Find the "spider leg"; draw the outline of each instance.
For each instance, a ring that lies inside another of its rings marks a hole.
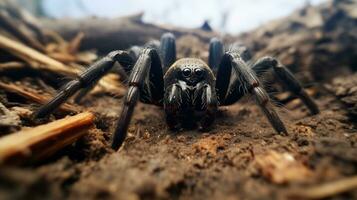
[[[125,83],[128,77],[128,75],[134,64],[136,59],[135,57],[130,56],[130,53],[126,51],[122,51],[118,50],[120,51],[114,51],[108,54],[108,57],[110,57],[116,62],[120,64],[120,68],[117,68],[114,72],[112,69],[115,65],[115,63],[112,64],[111,68],[104,72],[100,72],[103,73],[87,86],[80,90],[80,91],[75,97],[74,101],[79,104],[84,97],[93,89],[104,75],[110,72],[116,73],[120,76],[121,80]]]
[[[220,67],[217,74],[217,79],[216,86],[222,85],[216,88],[219,90],[217,91],[221,97],[225,97],[225,93],[228,89],[229,84],[230,76],[226,71],[231,72],[232,67],[236,75],[234,82],[240,83],[241,90],[239,90],[241,95],[248,93],[251,93],[255,98],[257,104],[262,110],[273,127],[278,133],[282,133],[287,134],[285,126],[276,112],[273,106],[267,93],[264,89],[260,84],[259,80],[252,68],[248,67],[246,63],[242,59],[237,51],[229,51],[224,54]],[[225,98],[221,103],[223,105],[227,105]],[[233,98],[231,94],[227,94],[227,98]],[[219,77],[221,73],[227,77]],[[231,100],[229,101],[238,100],[240,97],[236,98]],[[225,81],[227,83],[221,83]]]
[[[166,33],[164,34],[163,34],[160,40],[160,52],[162,60],[163,70],[165,73],[169,67],[176,61],[176,41],[175,36],[171,33]]]
[[[165,96],[164,101],[164,108],[166,116],[166,121],[170,129],[174,130],[178,128],[179,122],[178,118],[182,107],[185,102],[184,101],[183,95],[185,94],[183,90],[185,86],[180,85],[180,83],[174,83],[166,88]]]
[[[158,51],[160,55],[162,63],[163,71],[164,72],[166,72],[169,67],[176,61],[176,41],[175,36],[171,33],[164,33],[161,37],[160,41],[154,40],[148,42],[143,46],[133,46],[128,50],[130,55],[134,58],[138,58],[140,54],[141,51],[146,47],[154,49]]]
[[[274,73],[279,80],[285,85],[287,89],[302,100],[302,101],[307,107],[312,115],[318,114],[319,113],[319,109],[315,102],[314,101],[306,92],[303,88],[300,83],[288,69],[274,58],[270,57],[264,57],[260,59],[253,65],[252,69],[256,72],[258,76],[261,76],[263,72],[267,71],[268,69],[273,68]]]
[[[38,111],[34,114],[36,118],[40,118],[46,116],[58,107],[63,103],[70,97],[74,95],[77,91],[83,88],[89,88],[93,86],[102,77],[112,68],[115,62],[119,62],[123,66],[126,71],[130,71],[130,67],[133,62],[132,58],[125,52],[120,50],[118,51],[114,51],[110,53],[106,56],[93,64],[81,74],[78,77],[78,78],[69,82],[63,87],[60,90],[56,96],[46,104],[40,107]]]
[[[246,93],[246,92],[242,86],[238,75],[233,71],[233,74],[231,69],[231,67],[229,63],[231,61],[227,60],[226,59],[225,63],[219,63],[220,67],[220,68],[217,72],[217,79],[216,84],[218,89],[217,91],[221,104],[228,105],[230,105],[236,102],[243,97]],[[248,48],[238,43],[234,43],[231,47],[229,47],[231,52],[235,52],[234,53],[239,55],[241,59],[245,62],[247,62],[252,58],[251,53]],[[224,56],[222,55],[221,59]],[[219,61],[222,62],[222,59]]]
[[[40,118],[44,117],[52,112],[68,99],[69,97],[73,96],[76,92],[82,88],[82,84],[80,80],[72,80],[62,87],[55,97],[46,104],[40,107],[39,110],[36,111],[34,115],[35,118]]]
[[[230,49],[232,51],[234,51],[238,53],[243,60],[243,61],[247,62],[252,59],[252,55],[248,48],[247,47],[243,45],[238,43],[234,43]]]
[[[95,87],[99,80],[94,81],[93,83],[86,87],[80,90],[76,96],[74,98],[74,102],[78,104],[79,104],[86,95]]]
[[[129,87],[127,93],[124,98],[122,110],[115,130],[112,144],[112,148],[116,150],[120,148],[125,139],[127,134],[127,130],[136,104],[139,99],[143,99],[141,96],[144,93],[149,96],[144,98],[145,99],[151,99],[145,103],[159,104],[162,100],[164,92],[163,91],[163,74],[161,66],[161,62],[159,56],[155,50],[150,48],[144,48],[140,54],[140,55],[132,70],[132,71],[128,80]]]
[[[133,46],[131,46],[128,50],[129,55],[136,60],[137,60],[137,59],[139,56],[142,49],[142,47],[135,45]]]
[[[218,99],[220,103],[220,105],[230,105],[236,102],[242,97],[244,96],[246,92],[242,86],[241,81],[235,72],[236,71],[232,71],[231,59],[229,59],[227,53],[225,53],[218,68],[216,78],[216,88]],[[240,54],[236,51],[233,51],[237,54]]]
[[[197,99],[201,97],[199,101],[195,100],[196,104],[196,106],[199,106],[198,110],[204,110],[204,115],[200,122],[201,129],[203,130],[207,130],[214,121],[215,119],[215,115],[217,111],[218,107],[218,103],[215,90],[211,88],[213,87],[212,86],[206,83],[195,92],[195,99]]]
[[[209,49],[209,53],[208,64],[215,73],[218,70],[219,66],[220,63],[224,53],[224,47],[222,41],[217,38],[213,38],[210,40]]]

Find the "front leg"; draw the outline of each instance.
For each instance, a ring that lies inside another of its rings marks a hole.
[[[215,119],[216,114],[218,107],[218,103],[216,93],[212,86],[211,85],[206,83],[201,86],[196,90],[195,94],[194,103],[195,103],[196,109],[205,111],[204,112],[204,116],[200,121],[200,129],[202,130],[206,130],[210,128],[210,127],[213,123]]]
[[[169,85],[166,89],[165,95],[164,98],[164,108],[166,116],[166,120],[168,125],[170,129],[175,130],[179,128],[179,120],[181,112],[184,108],[188,106],[188,101],[190,97],[187,87],[186,83],[179,81],[179,82]]]
[[[164,108],[166,116],[166,121],[170,129],[174,130],[178,128],[179,123],[178,119],[180,110],[181,110],[182,106],[182,95],[181,97],[182,92],[182,88],[177,84],[172,84],[171,86],[167,87],[167,92],[165,93],[164,102]]]
[[[163,78],[161,64],[159,57],[155,49],[145,48],[141,52],[139,57],[133,68],[129,78],[128,83],[129,87],[123,101],[123,105],[121,113],[115,130],[112,145],[113,150],[118,150],[123,143],[127,135],[127,130],[132,117],[135,106],[137,102],[140,98],[140,95],[144,92],[144,88],[147,88],[147,93],[150,93],[150,101],[147,103],[154,103],[158,102],[162,100],[163,88]],[[150,85],[154,83],[156,87],[151,88],[149,87],[144,87],[146,78],[150,80]]]

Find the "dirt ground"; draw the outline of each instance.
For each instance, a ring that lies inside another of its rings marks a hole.
[[[0,167],[0,199],[290,199],[296,189],[306,188],[357,174],[357,144],[356,127],[344,104],[335,95],[336,88],[347,87],[355,88],[354,84],[343,86],[337,81],[333,81],[328,90],[319,85],[315,97],[321,110],[320,115],[310,116],[305,107],[295,100],[277,108],[289,131],[289,136],[277,135],[253,101],[246,100],[229,107],[221,107],[214,127],[208,132],[201,132],[194,130],[175,132],[169,131],[165,123],[163,110],[159,107],[138,103],[124,147],[117,152],[110,150],[111,135],[121,107],[121,100],[113,95],[100,92],[87,97],[81,106],[83,110],[96,112],[96,128],[91,129],[89,133],[71,146],[66,148],[52,157],[38,164],[19,167]],[[357,199],[357,190],[331,197],[331,199]],[[31,82],[31,87],[41,88],[34,79],[16,77],[16,80],[26,83]],[[25,103],[9,94],[3,95],[8,103],[16,101],[20,104]],[[32,126],[36,123],[28,119],[22,119],[25,126]],[[37,105],[27,105],[31,111]],[[3,129],[2,134],[8,132]],[[53,115],[50,120],[55,120]]]

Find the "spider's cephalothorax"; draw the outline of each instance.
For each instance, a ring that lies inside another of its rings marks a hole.
[[[224,47],[220,40],[213,38],[210,43],[208,65],[202,60],[195,58],[184,58],[176,61],[176,52],[175,37],[169,33],[162,35],[161,42],[150,42],[143,48],[135,46],[127,51],[114,51],[93,64],[76,79],[68,82],[50,102],[40,108],[36,113],[36,117],[42,117],[50,113],[56,108],[81,89],[74,101],[79,102],[82,97],[95,86],[99,79],[111,70],[115,62],[120,63],[124,70],[129,76],[127,81],[128,89],[124,100],[122,109],[113,138],[112,148],[118,149],[125,140],[129,123],[137,101],[163,106],[166,114],[167,124],[172,129],[198,124],[202,129],[206,129],[213,123],[218,106],[230,105],[238,101],[246,94],[251,94],[275,130],[279,133],[287,134],[287,130],[276,112],[267,93],[261,85],[258,77],[263,76],[265,71],[272,69],[277,78],[281,81],[292,94],[300,98],[308,108],[311,114],[317,114],[319,110],[313,100],[309,97],[290,71],[274,58],[266,57],[260,59],[251,65],[246,64],[251,57],[244,47],[239,46],[233,47],[230,51],[224,52]]]
[[[184,126],[190,126],[195,125],[195,120],[200,120],[200,124],[201,128],[206,128],[211,124],[214,118],[214,114],[218,105],[215,92],[215,77],[213,71],[202,60],[194,58],[184,58],[175,62],[167,71],[164,76],[164,87],[165,93],[163,102],[165,110],[168,125],[173,129],[179,127],[179,125]]]

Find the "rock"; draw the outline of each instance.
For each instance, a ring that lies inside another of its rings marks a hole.
[[[16,112],[11,111],[5,107],[1,102],[0,104],[0,127],[7,127],[5,128],[12,127],[16,127],[20,126],[21,122],[20,118],[17,114]]]
[[[259,170],[260,174],[269,180],[274,183],[281,184],[291,182],[307,182],[313,173],[310,169],[305,166],[302,162],[297,159],[291,154],[287,152],[283,153],[277,152],[272,150],[260,155],[255,156],[255,167]]]
[[[334,79],[333,79],[331,83],[326,85],[327,89],[334,93],[337,97],[346,107],[347,111],[349,115],[353,121],[357,121],[357,73],[355,73],[351,75],[346,77],[347,76],[340,76]]]

